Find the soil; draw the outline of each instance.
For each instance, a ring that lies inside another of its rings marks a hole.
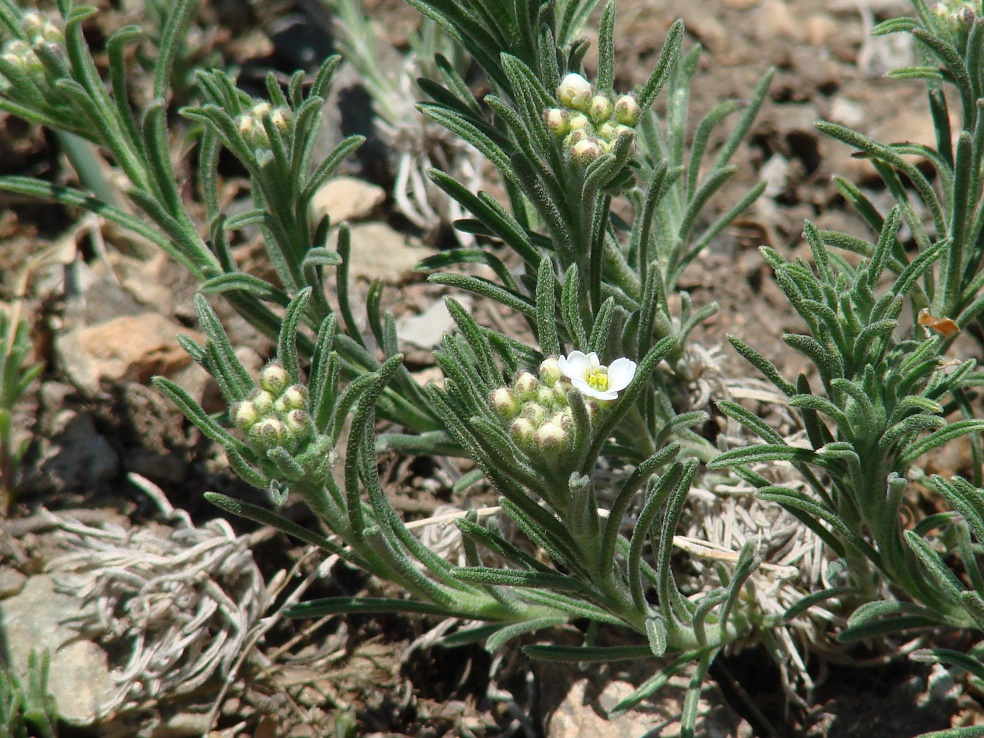
[[[706,347],[723,345],[726,333],[736,333],[791,374],[804,370],[795,355],[782,350],[781,333],[801,329],[756,250],[764,243],[790,258],[807,255],[801,236],[803,221],[868,236],[830,182],[836,172],[879,192],[871,170],[811,127],[818,118],[837,120],[882,139],[928,141],[932,132],[919,86],[883,78],[888,69],[910,62],[912,50],[892,39],[871,39],[870,24],[909,10],[902,0],[618,0],[617,45],[619,56],[617,89],[639,88],[656,62],[665,32],[677,16],[686,20],[690,40],[706,48],[693,92],[694,121],[723,99],[747,96],[769,66],[778,70],[765,107],[735,159],[740,173],[713,205],[719,212],[760,177],[769,178],[768,194],[698,260],[680,283],[699,306],[717,300],[721,309],[694,337]],[[2,196],[0,275],[18,275],[28,256],[49,248],[53,255],[32,273],[26,304],[37,360],[45,362],[45,373],[18,410],[20,425],[33,440],[9,519],[0,531],[0,562],[31,577],[42,570],[64,541],[39,512],[43,508],[93,524],[105,520],[133,529],[165,520],[161,508],[128,473],[148,479],[198,527],[217,515],[201,496],[210,489],[265,506],[267,499],[232,475],[218,450],[139,377],[123,376],[85,393],[52,347],[62,335],[119,316],[158,310],[184,330],[194,330],[193,281],[175,264],[158,262],[152,279],[141,271],[147,303],[115,285],[133,265],[134,245],[110,229],[80,230],[80,213]],[[533,668],[516,652],[491,655],[475,644],[452,650],[426,647],[427,635],[438,623],[389,615],[279,622],[257,647],[266,657],[248,660],[224,693],[213,728],[215,736],[545,736],[549,716],[575,681],[588,677],[596,694],[614,671]],[[728,656],[712,674],[727,709],[745,724],[742,735],[789,736],[917,735],[922,732],[983,722],[981,705],[969,696],[941,707],[930,699],[934,675],[905,660],[886,664],[870,653],[870,666],[810,664],[819,687],[806,703],[791,702],[765,652],[751,648]],[[258,87],[267,68],[285,74],[334,48],[329,15],[316,0],[244,3],[218,0],[204,3],[190,65],[228,60],[241,65],[243,85]],[[409,520],[430,515],[442,504],[475,505],[475,491],[451,492],[461,469],[429,458],[410,461],[393,456],[380,460],[387,493]],[[0,113],[0,172],[73,182],[74,176],[54,136]],[[293,568],[295,583],[315,570],[301,546],[278,534],[258,539],[252,554],[267,582]],[[400,0],[364,0],[368,12],[394,47],[404,50],[418,16]],[[314,579],[304,598],[385,593],[388,587],[337,565],[328,576]],[[419,311],[445,293],[418,280],[387,292],[397,317]],[[220,303],[214,303],[250,362],[258,368],[273,348]],[[104,11],[85,27],[93,39],[138,17],[132,3],[104,3]],[[178,702],[179,711],[209,710],[222,687],[213,681]],[[388,188],[395,176],[384,161],[353,163],[349,171]],[[958,471],[970,462],[958,451],[935,459],[935,472]],[[393,227],[425,238],[387,201],[382,217]],[[725,375],[749,374],[741,359],[727,348],[722,352]],[[307,526],[317,525],[302,505],[291,505],[285,514]],[[82,737],[104,735],[106,724],[64,733]],[[433,365],[426,351],[412,356],[414,370]],[[13,276],[1,285],[8,303],[17,293]],[[236,533],[254,532],[256,527],[232,518]],[[430,237],[434,246],[446,245],[447,233]],[[207,386],[204,390],[207,405],[218,393]],[[638,684],[646,675],[618,674]],[[164,298],[148,291],[164,284]]]

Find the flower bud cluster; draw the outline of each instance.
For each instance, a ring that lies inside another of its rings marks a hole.
[[[232,421],[245,435],[252,448],[262,454],[271,449],[282,447],[292,455],[301,452],[316,435],[314,424],[308,410],[307,388],[302,385],[291,385],[289,373],[279,364],[274,362],[267,365],[260,374],[259,387],[246,401],[236,404],[231,411]]]
[[[937,3],[934,7],[933,12],[950,30],[955,32],[968,31],[970,27],[981,15],[981,5],[980,1],[952,0]]]
[[[521,449],[529,453],[555,458],[568,450],[573,439],[574,419],[566,394],[574,387],[562,374],[556,358],[549,358],[542,363],[537,376],[529,372],[521,372],[510,387],[503,387],[492,391],[489,400],[492,410],[508,426],[511,437]],[[597,408],[589,402],[589,412],[594,412]]]
[[[284,107],[273,107],[268,102],[262,101],[253,105],[249,112],[240,115],[236,120],[237,129],[248,145],[254,148],[267,149],[270,143],[269,136],[265,127],[264,121],[268,119],[279,132],[286,133],[290,128],[293,115],[289,109]]]
[[[604,154],[612,151],[621,136],[635,136],[634,129],[640,119],[641,111],[637,97],[632,93],[621,95],[613,99],[607,94],[594,90],[591,84],[580,75],[571,73],[563,79],[557,90],[558,107],[548,108],[544,113],[544,121],[548,129],[557,137],[562,139],[572,158],[584,165]]]
[[[43,47],[58,57],[65,57],[62,47],[64,40],[63,27],[57,22],[36,11],[28,11],[21,17],[21,25],[27,40],[19,39],[8,40],[3,46],[0,56],[9,64],[18,68],[27,74],[40,79],[45,77],[45,68],[37,52]]]

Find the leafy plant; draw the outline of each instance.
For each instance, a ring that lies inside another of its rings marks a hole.
[[[44,369],[41,363],[27,365],[27,359],[32,350],[28,322],[20,317],[19,301],[11,305],[11,311],[0,310],[0,346],[3,352],[0,358],[0,510],[4,516],[8,515],[14,500],[20,463],[30,444],[30,440],[17,444],[14,439],[13,414],[18,401]]]
[[[22,680],[10,670],[0,670],[0,728],[5,736],[12,738],[27,738],[32,735],[41,738],[56,738],[58,721],[57,712],[53,698],[48,691],[47,684],[50,665],[50,653],[46,650],[42,652],[32,652],[28,659],[26,681]]]
[[[687,121],[700,48],[684,51],[684,25],[672,25],[652,75],[639,91],[616,91],[615,4],[601,11],[597,71],[589,80],[581,31],[598,0],[407,0],[439,28],[458,59],[473,59],[491,90],[479,99],[447,54],[437,54],[420,84],[420,113],[485,156],[505,192],[501,201],[442,170],[427,174],[466,216],[453,224],[476,243],[436,255],[420,264],[432,283],[476,294],[522,317],[531,338],[526,342],[483,325],[452,297],[446,303],[456,325],[436,354],[444,384],[421,388],[403,366],[395,318],[381,309],[381,287],[369,290],[365,336],[350,299],[351,240],[345,225],[337,226],[337,250],[327,247],[335,223],[309,221],[310,199],[361,141],[347,138],[320,163],[313,159],[321,108],[339,59],[327,59],[312,81],[297,72],[283,85],[270,75],[264,100],[244,94],[226,70],[198,72],[199,103],[179,111],[192,124],[204,221],[199,223],[175,180],[193,166],[172,161],[166,100],[175,56],[196,4],[183,0],[170,10],[160,34],[153,103],[135,114],[128,104],[125,51],[140,29],[123,28],[108,39],[109,85],[99,78],[80,26],[95,11],[59,0],[60,21],[0,0],[0,23],[7,38],[0,60],[0,108],[78,137],[106,152],[130,181],[126,194],[139,216],[85,192],[22,177],[0,177],[0,188],[91,210],[160,246],[202,281],[196,304],[206,342],[183,341],[188,353],[216,379],[229,410],[211,417],[172,381],[155,382],[208,437],[223,446],[234,471],[281,506],[292,494],[304,500],[330,532],[315,533],[266,508],[210,493],[209,499],[224,510],[285,531],[405,590],[410,598],[332,598],[291,607],[294,618],[357,612],[412,612],[477,622],[446,636],[445,646],[483,640],[491,651],[523,636],[580,621],[589,623],[581,646],[526,645],[530,657],[574,662],[659,659],[655,675],[615,708],[625,711],[690,669],[681,732],[695,735],[700,687],[721,649],[773,632],[823,604],[846,618],[845,643],[929,626],[982,630],[984,586],[979,574],[984,518],[979,463],[974,479],[925,477],[915,464],[949,440],[984,430],[969,401],[978,377],[973,360],[946,362],[942,354],[981,312],[981,127],[976,111],[981,25],[930,13],[917,1],[918,21],[890,21],[879,32],[909,31],[943,66],[900,73],[928,79],[939,146],[885,145],[828,123],[821,127],[870,157],[899,204],[882,216],[856,186],[839,179],[838,187],[878,234],[877,244],[805,225],[814,264],[762,249],[786,298],[806,324],[807,333],[784,338],[816,371],[790,380],[742,340],[731,344],[783,394],[806,439],[792,440],[737,403],[720,399],[719,410],[745,427],[749,444],[723,451],[700,432],[709,416],[689,395],[705,366],[687,348],[692,332],[717,306],[696,307],[679,287],[681,274],[760,193],[761,183],[712,218],[705,210],[736,170],[730,162],[766,97],[771,71],[745,102],[723,101],[690,130]],[[747,586],[760,562],[752,543],[687,587],[672,548],[692,487],[723,488],[722,480],[753,489],[757,503],[779,504],[811,530],[826,549],[834,586],[806,593],[779,618],[763,611]],[[466,565],[451,563],[426,546],[398,515],[379,484],[376,453],[387,448],[408,453],[471,457],[476,466],[457,486],[488,482],[516,535],[492,517],[464,511],[456,521]],[[242,365],[205,295],[221,295],[277,346],[277,356],[255,380]],[[235,216],[222,212],[219,161],[225,151],[249,174],[251,207]],[[229,244],[245,227],[258,227],[276,280],[241,272]],[[964,105],[964,129],[951,145],[942,84],[952,80]],[[910,498],[918,482],[947,499],[952,511],[925,516]],[[935,648],[918,656],[980,673],[978,654]],[[356,62],[373,71],[358,40],[365,31],[353,0],[343,7]],[[937,186],[904,158],[915,152],[937,168]],[[604,646],[608,628],[632,634],[633,646]],[[472,263],[489,267],[492,279],[461,272]],[[912,254],[900,234],[903,221],[914,237]],[[908,305],[917,325],[908,332],[901,319]],[[734,114],[738,119],[726,135],[717,127]],[[343,465],[335,453],[348,429]],[[371,79],[381,99],[387,80]],[[377,435],[376,416],[392,424]]]

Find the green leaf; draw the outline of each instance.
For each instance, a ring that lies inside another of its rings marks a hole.
[[[444,618],[463,618],[472,619],[476,616],[467,610],[457,611],[453,608],[426,602],[380,598],[348,597],[332,597],[293,605],[284,609],[283,613],[285,617],[293,619],[304,618],[317,618],[337,614],[372,614],[393,613],[429,615]]]
[[[533,659],[543,661],[573,663],[610,663],[610,662],[652,658],[652,652],[648,646],[625,646],[609,647],[538,645],[522,646],[523,653]]]

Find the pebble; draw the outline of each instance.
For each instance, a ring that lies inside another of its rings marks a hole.
[[[413,274],[414,267],[422,260],[436,253],[433,249],[427,248],[383,223],[371,222],[352,225],[351,230],[351,252],[350,275],[354,280],[360,278],[369,281],[377,279],[385,283],[395,284],[405,280]],[[337,231],[329,239],[328,249],[334,250],[337,245]]]
[[[333,225],[345,221],[349,222],[367,220],[375,214],[386,199],[386,193],[381,187],[353,177],[337,177],[329,181],[316,192],[310,205],[312,219],[315,224],[324,216],[329,216]]]
[[[142,313],[137,315],[125,315],[93,325],[76,328],[59,337],[56,349],[61,367],[72,383],[87,396],[96,396],[103,381],[130,381],[145,382],[155,375],[169,376],[190,365],[191,359],[178,342],[178,334],[188,334],[201,344],[205,340],[179,324],[157,313]]]
[[[42,647],[50,649],[51,657],[48,688],[54,698],[61,718],[72,725],[89,725],[94,722],[104,696],[112,687],[107,655],[96,643],[81,637],[78,632],[63,623],[79,613],[81,602],[76,598],[57,591],[53,575],[40,574],[31,577],[20,593],[0,602],[0,628],[12,667],[23,679],[31,650]]]

